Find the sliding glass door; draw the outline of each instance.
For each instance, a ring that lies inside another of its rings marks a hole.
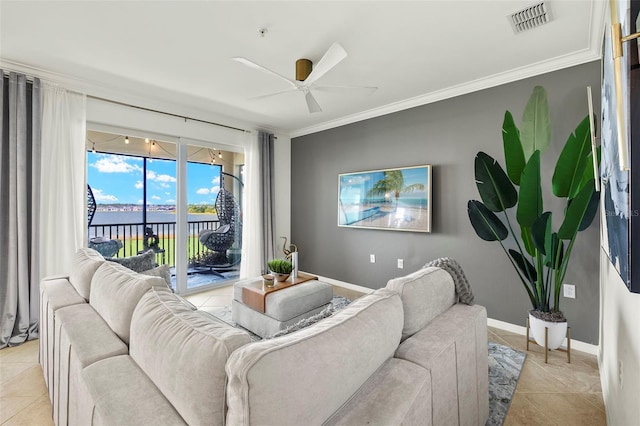
[[[102,252],[105,256],[128,257],[150,250],[154,250],[157,265],[169,265],[173,289],[179,292],[190,292],[213,286],[225,285],[238,277],[241,259],[242,166],[244,155],[227,150],[155,140],[93,131],[87,133],[87,167],[88,197],[93,199],[95,210],[88,225],[89,246]],[[181,211],[185,213],[186,220],[178,220]],[[185,263],[177,262],[179,257],[187,259]],[[179,206],[179,200],[184,200],[185,206]]]

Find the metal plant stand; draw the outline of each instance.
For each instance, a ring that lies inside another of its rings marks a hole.
[[[567,327],[567,349],[563,349],[559,348],[556,350],[562,351],[567,353],[567,362],[571,364],[571,338],[570,327]],[[530,339],[530,325],[529,318],[527,318],[526,323],[526,350],[529,351],[529,343],[532,342],[537,343],[534,339]],[[545,353],[545,363],[548,363],[548,354],[550,350],[548,347],[548,333],[549,331],[548,327],[545,327],[545,347],[544,345]]]

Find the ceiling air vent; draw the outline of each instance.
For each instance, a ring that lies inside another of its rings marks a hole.
[[[547,23],[551,21],[551,16],[549,7],[543,2],[541,2],[514,13],[509,16],[509,20],[515,33],[520,33],[529,30]]]

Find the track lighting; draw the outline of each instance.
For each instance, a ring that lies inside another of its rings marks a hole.
[[[129,144],[130,140],[129,142],[129,138],[130,137],[126,136],[124,142],[126,143],[124,144]]]
[[[92,142],[92,153],[95,154],[96,152],[95,146],[95,142]]]
[[[148,138],[145,138],[145,142],[147,145],[150,141]]]
[[[219,150],[218,156],[221,160],[222,156],[222,155],[220,151]]]

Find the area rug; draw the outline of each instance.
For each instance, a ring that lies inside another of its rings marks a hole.
[[[489,387],[489,417],[485,426],[501,426],[507,413],[527,354],[493,342],[488,342]],[[232,321],[231,306],[207,309],[208,312],[225,322],[235,327],[241,328],[249,333],[254,341],[262,340],[260,337],[239,326]],[[331,302],[335,311],[339,311],[348,305],[350,301],[343,297],[334,297]]]
[[[509,408],[525,359],[526,353],[496,343],[488,342],[489,364],[489,417],[486,423],[487,426],[498,426],[502,425]]]

